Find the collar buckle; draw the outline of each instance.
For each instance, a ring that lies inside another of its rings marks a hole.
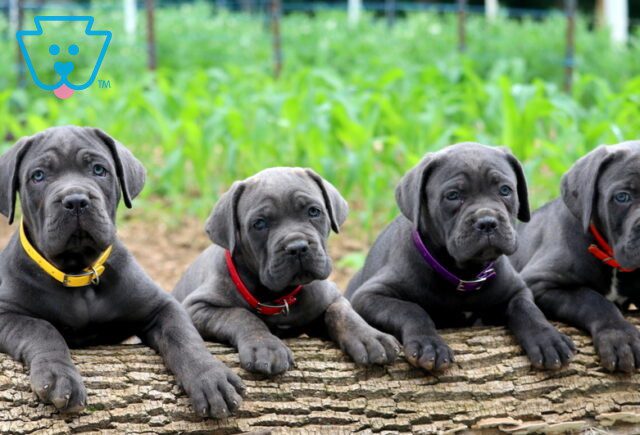
[[[290,310],[288,302],[287,303],[286,299],[282,305],[275,305],[263,303],[258,303],[256,307],[257,311],[261,314],[274,315],[284,314],[286,316],[289,314]],[[273,310],[281,310],[276,313],[268,313]]]
[[[96,267],[91,267],[90,271],[78,274],[64,274],[63,280],[62,282],[63,286],[67,287],[71,287],[75,286],[70,281],[75,278],[91,277],[90,282],[96,286],[99,282],[99,275],[95,268]]]
[[[479,290],[486,281],[488,280],[489,276],[484,276],[474,280],[460,280],[456,290],[465,292],[463,291]],[[468,285],[471,288],[467,288]],[[492,270],[494,269],[489,269]]]

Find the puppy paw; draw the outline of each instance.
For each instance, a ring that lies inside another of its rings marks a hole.
[[[183,381],[183,386],[187,394],[191,398],[192,405],[197,414],[203,417],[210,417],[219,419],[228,417],[240,407],[245,389],[243,382],[235,373],[219,361],[213,360],[205,369],[192,377]]]
[[[85,408],[87,399],[86,389],[79,373],[75,367],[71,362],[43,361],[32,363],[30,370],[30,378],[32,389],[43,402],[52,404],[60,411],[66,413],[77,413],[81,411]]]
[[[428,371],[439,371],[447,369],[455,361],[453,352],[440,336],[436,335],[421,336],[411,337],[405,340],[404,345],[404,350],[405,356],[409,363],[416,367],[424,369]]]
[[[396,359],[399,352],[399,343],[393,336],[381,332],[367,325],[347,332],[338,338],[338,343],[342,350],[346,353],[359,365],[383,365],[393,363]]]
[[[593,339],[596,350],[599,355],[602,366],[609,371],[619,371],[630,373],[640,368],[640,333],[636,327],[625,322],[617,325],[612,325],[601,328],[594,335]]]
[[[245,370],[266,375],[275,375],[283,373],[294,366],[294,358],[291,351],[281,340],[274,336],[257,338],[252,340],[243,340],[239,343],[238,348],[240,363]]]
[[[538,369],[557,370],[569,363],[575,353],[576,349],[572,340],[567,336],[561,333],[551,326],[533,332],[523,339],[521,344],[534,368]]]

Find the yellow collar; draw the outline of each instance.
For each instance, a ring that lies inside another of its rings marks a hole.
[[[80,287],[87,286],[91,284],[95,285],[99,284],[99,278],[105,270],[104,264],[107,260],[112,250],[112,246],[109,246],[100,256],[93,265],[84,269],[84,273],[74,275],[72,274],[66,274],[57,268],[49,262],[32,246],[27,237],[24,228],[24,223],[21,219],[20,226],[20,241],[23,248],[29,257],[40,266],[40,268],[53,278],[60,282],[66,287]]]

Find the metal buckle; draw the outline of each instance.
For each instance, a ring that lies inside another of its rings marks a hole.
[[[92,273],[93,275],[91,279],[91,283],[94,285],[98,285],[100,281],[100,277],[98,273],[95,268],[95,267],[92,266]]]
[[[290,311],[289,308],[289,304],[285,300],[283,305],[272,305],[261,303],[257,304],[258,312],[263,315],[262,308],[280,309],[284,310],[279,313],[276,315],[283,314],[286,316],[288,315]]]
[[[472,290],[476,290],[482,287],[481,283],[482,284],[487,281],[487,277],[482,277],[476,280],[460,280],[459,285],[458,283],[457,290],[460,291],[469,291],[469,289],[465,289],[465,285],[481,284],[475,289],[470,289]]]
[[[83,277],[88,276],[92,276],[91,281],[92,284],[97,285],[99,282],[99,276],[96,270],[92,266],[92,270],[88,272],[86,272],[79,274],[75,274],[71,275],[65,274],[62,282],[63,286],[69,286],[69,280],[72,278]]]

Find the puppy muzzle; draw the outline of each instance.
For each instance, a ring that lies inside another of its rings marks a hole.
[[[316,241],[300,237],[291,239],[276,245],[280,248],[271,254],[261,280],[269,289],[278,290],[294,285],[304,285],[316,280],[328,278],[331,271],[331,263],[321,244]]]
[[[449,252],[459,263],[474,262],[480,263],[495,260],[501,255],[509,255],[515,252],[517,246],[516,239],[516,234],[510,219],[505,213],[492,209],[484,208],[470,213],[460,219],[460,224],[454,228],[453,237],[449,237],[447,245]]]

